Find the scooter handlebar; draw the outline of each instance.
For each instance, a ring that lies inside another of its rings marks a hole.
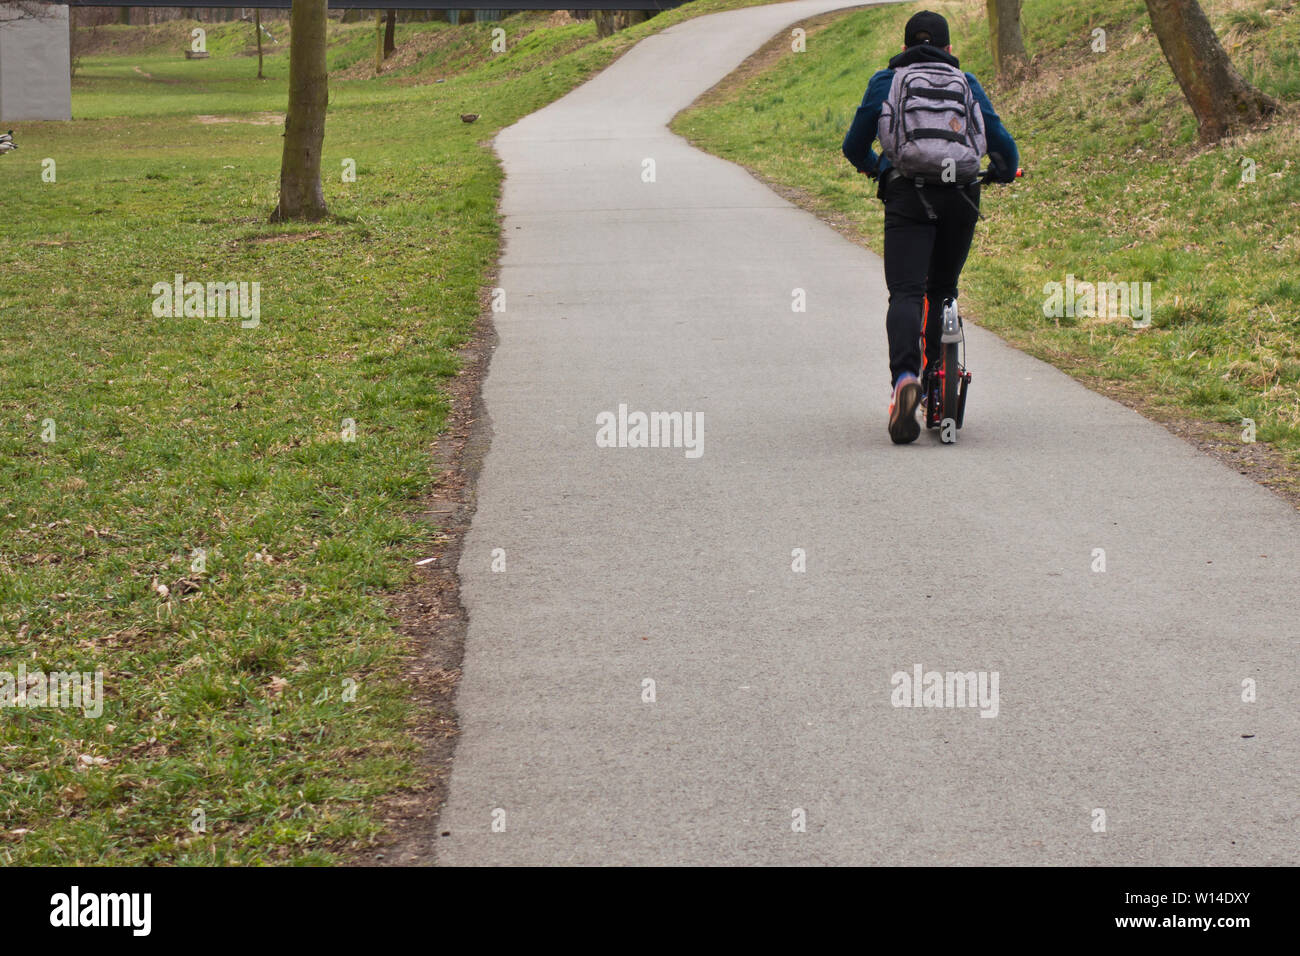
[[[985,170],[980,179],[982,184],[988,184],[992,183],[1005,184],[993,178],[993,168],[991,166]],[[1024,174],[1023,167],[1017,167],[1015,174],[1015,178],[1023,178]]]

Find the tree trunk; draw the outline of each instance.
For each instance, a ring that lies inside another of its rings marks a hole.
[[[272,215],[272,222],[296,219],[318,220],[327,215],[320,178],[321,159],[328,92],[326,54],[327,0],[292,0],[290,32],[289,100],[285,124],[279,203]]]
[[[1197,120],[1200,138],[1203,143],[1215,142],[1232,132],[1255,125],[1277,109],[1277,103],[1250,85],[1234,67],[1197,0],[1146,0],[1149,15],[1163,52]]]
[[[255,9],[255,29],[257,40],[258,64],[258,68],[257,79],[264,79],[263,68],[263,56],[262,31],[260,9]]]
[[[383,43],[383,55],[386,60],[395,50],[395,33],[396,11],[392,9],[388,10]]]
[[[1021,0],[986,0],[991,42],[996,72],[1000,81],[1013,82],[1025,74],[1029,59],[1023,40],[1021,25]]]
[[[614,33],[616,28],[615,17],[615,11],[601,10],[597,10],[592,12],[596,23],[598,39],[610,36]]]

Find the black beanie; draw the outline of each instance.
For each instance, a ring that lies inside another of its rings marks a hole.
[[[939,14],[928,11],[921,11],[911,17],[905,27],[904,43],[908,48],[924,42],[939,48],[945,48],[950,44],[949,31],[946,19]]]

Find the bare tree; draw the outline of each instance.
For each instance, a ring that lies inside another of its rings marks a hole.
[[[328,214],[322,191],[320,172],[328,91],[326,48],[327,0],[292,0],[290,27],[289,103],[286,115],[279,202],[271,217],[273,222],[296,219],[319,220]]]
[[[611,10],[597,10],[592,12],[596,23],[598,39],[610,36],[616,31],[616,12]]]
[[[1249,84],[1234,67],[1197,0],[1145,0],[1149,15],[1163,52],[1197,120],[1200,139],[1205,143],[1215,142],[1232,132],[1255,125],[1278,109],[1276,102]]]
[[[255,10],[255,21],[254,25],[257,41],[258,63],[258,68],[257,79],[264,79],[263,66],[263,56],[262,33],[261,17],[260,8]]]
[[[991,42],[995,66],[999,80],[1011,83],[1025,74],[1028,66],[1029,58],[1024,44],[1021,27],[1021,0],[986,0]]]
[[[396,12],[394,9],[389,9],[386,14],[387,18],[386,20],[383,44],[383,56],[385,60],[395,52],[395,34]]]

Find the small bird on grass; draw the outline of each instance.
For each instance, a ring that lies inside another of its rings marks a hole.
[[[13,132],[11,128],[5,133],[0,135],[0,154],[6,153],[18,149],[18,145],[13,142]]]
[[[467,113],[465,114],[460,114],[461,120],[466,123],[471,123],[479,118],[480,114]]]

